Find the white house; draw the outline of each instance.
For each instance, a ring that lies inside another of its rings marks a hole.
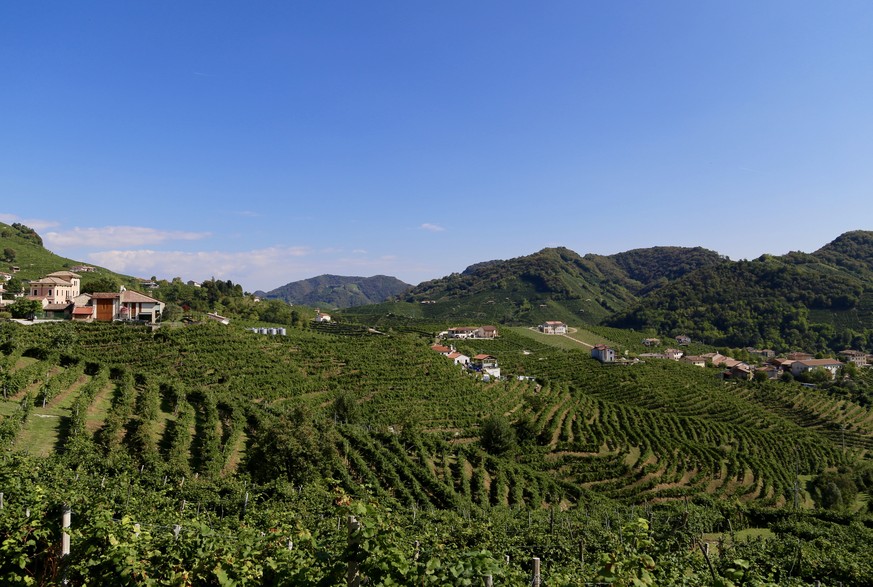
[[[546,334],[552,334],[561,335],[567,333],[567,325],[562,322],[558,321],[547,321],[544,323],[539,325],[538,327],[540,331]]]
[[[668,348],[663,353],[666,358],[671,360],[678,361],[684,354],[684,352],[678,349]]]
[[[487,325],[478,327],[476,337],[485,339],[496,338],[498,335],[497,328],[491,325]]]
[[[459,352],[455,351],[447,355],[446,356],[453,361],[454,365],[465,365],[463,366],[469,365],[470,361],[469,357],[464,355]]]
[[[500,369],[496,358],[487,354],[479,354],[472,358],[472,362],[483,374],[487,374],[496,379],[500,379]]]
[[[331,316],[328,314],[319,311],[319,312],[316,313],[315,322],[321,323],[324,322],[331,322]]]
[[[840,351],[839,356],[843,358],[847,361],[853,363],[858,366],[863,366],[867,365],[867,354],[862,352],[849,349],[844,349],[846,350]]]
[[[477,327],[465,326],[467,327],[455,327],[449,328],[447,332],[449,338],[456,338],[461,339],[472,338],[476,336],[478,331]]]
[[[603,344],[598,344],[593,347],[591,353],[592,357],[604,363],[610,363],[615,361],[615,350]]]
[[[794,361],[791,365],[791,372],[795,377],[812,370],[820,368],[827,370],[830,374],[832,379],[843,365],[843,363],[835,359],[809,359]]]

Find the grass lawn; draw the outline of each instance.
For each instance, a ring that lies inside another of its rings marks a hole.
[[[31,454],[43,457],[48,456],[54,452],[59,436],[61,418],[69,416],[69,410],[53,408],[42,408],[38,407],[33,409],[27,421],[19,434],[15,444],[18,450],[24,450]]]
[[[509,329],[516,333],[534,340],[541,343],[559,348],[570,350],[579,350],[588,351],[596,344],[606,344],[614,346],[612,342],[603,337],[586,330],[579,328],[572,328],[570,333],[566,335],[548,335],[527,327],[509,327]]]
[[[735,534],[736,542],[743,542],[757,538],[770,539],[775,537],[775,534],[770,530],[766,528],[748,528],[746,529],[737,531]],[[702,537],[703,541],[711,544],[723,539],[729,547],[730,545],[730,533],[704,533]]]
[[[12,415],[19,409],[20,403],[19,401],[9,400],[5,400],[0,399],[0,415],[5,416]]]

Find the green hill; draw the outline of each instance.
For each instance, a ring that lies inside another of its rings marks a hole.
[[[0,248],[3,252],[4,261],[0,266],[0,270],[10,273],[13,265],[21,269],[14,276],[21,280],[35,280],[53,272],[79,265],[87,265],[79,261],[59,256],[45,248],[41,237],[32,229],[20,224],[8,225],[0,222]],[[95,271],[81,273],[81,280],[83,288],[98,280],[109,279],[116,283],[136,288],[138,284],[137,278],[116,273],[104,268],[94,266]]]
[[[596,323],[635,302],[638,293],[698,267],[721,262],[718,254],[702,249],[686,249],[678,247],[659,247],[654,249],[641,249],[613,256],[587,255],[583,257],[566,248],[547,248],[531,255],[503,261],[490,261],[470,266],[463,272],[420,284],[409,292],[404,300],[425,305],[421,313],[429,318],[482,320],[512,324],[533,324],[548,320],[561,320],[574,323]]]
[[[870,335],[873,331],[873,273],[870,268],[873,257],[873,233],[859,231],[845,234],[813,254],[795,252],[782,256],[764,255],[752,261],[725,262],[693,271],[641,297],[638,303],[607,319],[605,323],[622,328],[651,329],[666,335],[686,334],[710,344],[735,347],[749,346],[768,347],[776,349],[840,350],[848,347],[872,351]]]
[[[355,277],[331,275],[322,275],[313,278],[292,282],[267,292],[257,292],[255,293],[269,299],[277,299],[297,305],[304,305],[312,307],[345,308],[380,303],[405,291],[412,286],[393,277],[381,275],[369,277]]]

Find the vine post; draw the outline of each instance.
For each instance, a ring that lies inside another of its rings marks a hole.
[[[360,524],[356,517],[352,515],[348,519],[347,525],[348,531],[348,549],[351,555],[348,560],[348,565],[346,581],[348,587],[360,587],[361,583],[361,578],[359,568],[359,562],[357,559],[357,548],[360,538],[358,533],[360,529]]]
[[[61,557],[64,558],[70,554],[70,535],[68,531],[71,525],[71,509],[69,504],[64,504],[62,511],[62,521],[61,528],[62,526],[61,539]]]

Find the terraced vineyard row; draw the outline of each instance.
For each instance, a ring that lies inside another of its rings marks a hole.
[[[657,502],[701,493],[780,505],[791,502],[797,475],[810,475],[856,458],[842,450],[842,441],[852,450],[870,447],[869,411],[791,386],[762,387],[726,385],[711,371],[664,361],[621,367],[603,367],[582,351],[562,351],[510,334],[493,341],[462,341],[458,348],[496,355],[508,378],[486,384],[428,349],[419,335],[363,336],[297,331],[286,337],[263,337],[237,329],[206,325],[164,332],[92,324],[75,330],[75,348],[47,349],[46,327],[18,331],[14,345],[4,345],[4,378],[14,391],[1,405],[3,438],[35,455],[77,450],[113,458],[125,455],[140,466],[214,478],[230,474],[245,463],[260,418],[273,418],[298,405],[333,419],[333,403],[342,393],[352,397],[358,410],[353,423],[338,421],[333,475],[356,493],[370,493],[422,508],[462,507],[466,504],[532,506],[576,501],[591,491],[629,503]],[[494,413],[530,427],[530,439],[513,460],[489,455],[479,446],[480,423]],[[412,421],[424,432],[416,441],[401,432]],[[536,381],[511,378],[518,372],[536,376]]]

